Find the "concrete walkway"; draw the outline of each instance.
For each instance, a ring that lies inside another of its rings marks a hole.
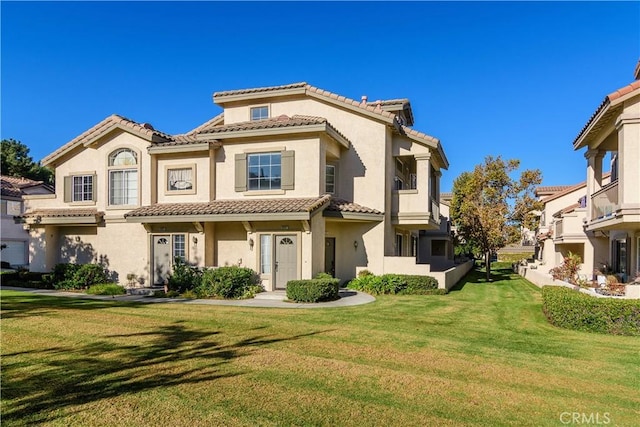
[[[37,289],[2,286],[0,289],[26,292],[34,294],[61,297],[107,301],[117,301],[147,303],[174,303],[210,305],[254,307],[295,308],[324,308],[353,306],[365,304],[375,301],[374,296],[344,288],[339,291],[340,299],[334,301],[315,303],[295,303],[285,301],[286,297],[284,291],[258,293],[254,299],[236,300],[196,299],[170,298],[160,298],[141,295],[122,295],[114,296],[90,295],[82,293],[58,291],[54,290]]]

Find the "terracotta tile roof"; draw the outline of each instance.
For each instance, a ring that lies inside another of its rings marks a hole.
[[[32,211],[26,212],[21,217],[28,218],[36,217],[49,218],[78,217],[88,217],[103,216],[105,212],[100,212],[95,209],[91,208],[63,208],[59,209],[37,209]]]
[[[250,214],[287,213],[299,213],[312,212],[326,204],[329,200],[329,196],[312,198],[272,199],[226,200],[217,200],[205,203],[181,203],[157,204],[136,209],[125,214],[125,217],[177,216],[204,215],[227,215]]]
[[[567,185],[558,185],[556,186],[540,186],[536,187],[535,192],[536,196],[549,195],[562,191],[573,186]]]
[[[319,97],[348,106],[355,107],[364,111],[374,113],[382,118],[386,119],[387,122],[392,123],[395,116],[395,114],[383,110],[380,106],[374,105],[370,105],[366,102],[358,101],[318,88],[310,85],[305,82],[301,82],[291,84],[275,86],[225,91],[219,92],[215,92],[213,96],[215,102],[216,98],[238,95],[266,93],[284,90],[297,89],[304,89],[305,94]]]
[[[379,100],[371,102],[367,102],[367,105],[374,106],[374,107],[378,105],[385,106],[395,106],[395,105],[404,107],[405,106],[410,104],[409,99],[405,98],[400,98],[402,99],[380,100]]]
[[[552,194],[542,199],[541,202],[546,203],[578,190],[582,188],[586,188],[586,180],[578,184],[570,186],[557,186],[560,187],[564,187],[563,189]],[[603,179],[609,178],[612,173],[608,172],[602,175]]]
[[[240,122],[224,125],[211,126],[199,131],[199,134],[209,134],[213,135],[221,133],[242,131],[297,127],[321,124],[326,124],[332,130],[346,140],[346,137],[330,124],[326,118],[314,116],[300,115],[294,115],[291,117],[285,115],[281,115],[277,117],[261,120]]]
[[[1,194],[2,196],[20,198],[23,194],[22,189],[39,185],[44,183],[41,181],[36,181],[26,178],[1,175],[0,178],[1,183],[0,188]]]
[[[221,113],[216,116],[188,132],[184,134],[180,135],[175,135],[176,139],[182,136],[194,135],[207,130],[215,126],[224,125],[224,113]]]
[[[88,144],[92,141],[103,136],[115,128],[119,128],[124,129],[140,136],[151,142],[163,142],[172,140],[172,136],[156,130],[149,124],[141,124],[126,118],[119,115],[113,114],[53,152],[42,160],[42,164],[46,165],[49,164],[67,152],[83,144]]]
[[[139,208],[125,214],[126,218],[141,217],[170,216],[215,215],[240,215],[263,214],[296,213],[311,213],[319,209],[325,208],[329,211],[338,212],[364,213],[382,215],[381,212],[355,203],[335,198],[329,195],[312,198],[271,199],[225,200],[217,200],[205,203],[183,203],[157,204]]]
[[[578,135],[574,140],[573,144],[575,148],[579,148],[576,145],[578,142],[584,135],[599,115],[608,108],[613,101],[636,90],[640,89],[640,80],[637,80],[632,83],[621,88],[607,95],[602,102],[583,127]],[[616,114],[617,112],[615,111],[608,115],[607,118]],[[598,130],[603,126],[599,126],[597,130]]]
[[[363,213],[381,215],[383,213],[375,209],[370,208],[351,202],[341,199],[332,197],[329,205],[326,209],[327,211],[340,212]]]

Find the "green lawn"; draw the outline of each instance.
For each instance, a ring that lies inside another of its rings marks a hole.
[[[616,425],[636,426],[640,417],[640,340],[636,337],[609,336],[558,329],[548,324],[541,312],[540,290],[507,270],[497,270],[494,282],[484,284],[481,273],[470,274],[461,289],[444,296],[382,296],[374,303],[358,307],[321,309],[269,309],[177,304],[136,304],[48,297],[10,291],[1,291],[2,373],[2,425],[151,426],[279,425],[380,426],[503,425],[533,426],[562,425],[577,413]]]

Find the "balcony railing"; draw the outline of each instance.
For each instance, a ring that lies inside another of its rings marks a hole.
[[[555,238],[559,238],[562,237],[563,233],[563,221],[562,219],[555,222]]]
[[[592,204],[591,216],[592,220],[602,219],[613,215],[619,206],[618,199],[618,182],[616,181],[606,186],[597,192],[593,194],[591,198]]]

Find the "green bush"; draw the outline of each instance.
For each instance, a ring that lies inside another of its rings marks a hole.
[[[101,284],[96,284],[92,285],[87,289],[86,293],[93,295],[122,295],[126,293],[126,290],[121,286],[115,283],[103,283]]]
[[[183,293],[187,291],[193,291],[200,286],[202,278],[202,271],[196,267],[193,267],[187,264],[180,258],[176,258],[173,267],[173,271],[168,280],[168,286],[169,290],[175,291],[178,293]]]
[[[288,281],[287,285],[286,294],[288,299],[297,302],[311,303],[335,300],[339,298],[339,286],[340,280],[333,278],[315,278],[317,279],[297,280]]]
[[[390,294],[401,294],[405,295],[418,294],[424,295],[427,294],[442,294],[447,293],[446,290],[438,290],[438,280],[430,276],[390,274],[386,274],[381,276],[367,275],[359,276],[348,283],[348,288],[368,293],[373,295]]]
[[[96,264],[71,264],[61,263],[55,265],[51,274],[42,275],[44,282],[48,285],[52,285],[53,289],[63,290],[86,289],[95,284],[108,283],[108,275],[106,270],[102,265]]]
[[[524,259],[531,259],[535,256],[533,250],[532,252],[522,253],[498,253],[498,261],[508,263],[518,262]]]
[[[234,266],[226,266],[213,269],[206,269],[203,273],[199,285],[194,289],[199,298],[207,298],[211,297],[215,298],[236,299],[249,298],[253,297],[256,293],[264,290],[259,284],[260,280],[256,272],[249,268]]]
[[[570,329],[619,335],[640,335],[640,300],[631,300],[593,297],[569,288],[554,286],[544,286],[542,289],[543,311],[550,323],[556,326]]]

